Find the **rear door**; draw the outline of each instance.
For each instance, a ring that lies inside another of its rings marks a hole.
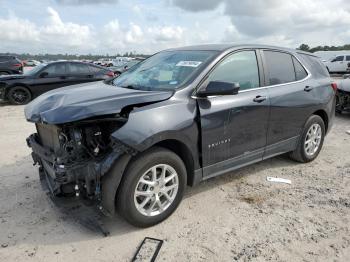
[[[289,53],[272,50],[264,50],[262,54],[264,66],[266,85],[268,89],[270,100],[270,117],[267,138],[267,145],[264,157],[268,157],[293,150],[294,149],[306,120],[312,113],[313,108],[318,102],[318,83],[312,78],[310,74],[296,57]]]
[[[200,111],[200,118],[202,134],[202,142],[203,176],[208,177],[215,176],[226,171],[232,170],[240,166],[257,161],[262,159],[263,154],[266,143],[266,138],[268,122],[269,104],[268,94],[266,89],[260,87],[262,80],[259,71],[259,61],[255,50],[245,50],[243,51],[238,51],[227,56],[220,62],[217,65],[209,75],[200,88],[204,88],[211,81],[218,81],[234,83],[239,83],[241,88],[237,95],[217,96],[197,99],[198,106]]]
[[[68,80],[70,85],[88,82],[95,81],[93,72],[91,72],[91,71],[88,64],[71,62],[69,63],[68,64]]]

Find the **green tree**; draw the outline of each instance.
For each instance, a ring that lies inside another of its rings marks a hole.
[[[310,49],[309,45],[305,44],[301,44],[297,49],[304,51],[309,51]]]

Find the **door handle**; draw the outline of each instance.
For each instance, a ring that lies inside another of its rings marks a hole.
[[[266,100],[268,98],[265,96],[261,96],[260,95],[256,96],[253,100],[255,102],[260,103]]]
[[[66,79],[68,77],[64,76],[60,76],[60,79]]]
[[[312,88],[314,87],[308,86],[306,86],[304,89],[304,91],[309,92],[314,89]]]

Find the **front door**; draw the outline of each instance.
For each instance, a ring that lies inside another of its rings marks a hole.
[[[56,63],[50,64],[38,73],[34,82],[33,86],[34,94],[39,95],[48,91],[67,85],[66,68],[66,63],[62,62],[58,63]]]
[[[267,90],[260,87],[261,80],[259,74],[259,67],[256,52],[253,50],[243,50],[229,55],[221,61],[209,75],[201,88],[204,88],[211,81],[220,81],[240,84],[240,92],[236,95],[219,96],[197,99],[200,112],[200,118],[202,134],[202,146],[203,176],[208,177],[215,176],[219,174],[262,159],[266,143],[266,138],[268,125],[269,109],[269,99]]]

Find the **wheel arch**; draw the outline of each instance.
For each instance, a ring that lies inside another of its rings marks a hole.
[[[7,97],[10,90],[13,88],[18,86],[26,88],[30,93],[33,99],[33,93],[31,89],[30,89],[28,85],[21,83],[15,83],[13,84],[12,84],[7,87],[6,86],[5,92],[5,96],[8,100],[8,97]]]
[[[156,146],[165,148],[173,152],[179,156],[184,163],[186,168],[187,174],[187,185],[191,185],[192,187],[194,180],[194,176],[195,166],[194,157],[191,151],[188,146],[184,143],[178,140],[174,139],[165,139],[167,140],[160,141],[153,145],[152,146],[151,148]]]
[[[321,109],[322,110],[318,110],[313,113],[313,115],[317,115],[321,117],[325,125],[326,133],[328,132],[329,118],[326,111]]]

